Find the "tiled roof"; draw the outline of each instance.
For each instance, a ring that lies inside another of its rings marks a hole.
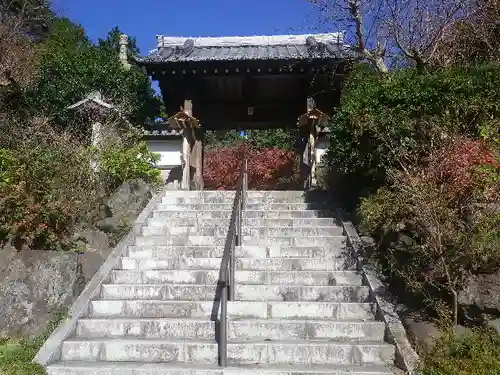
[[[213,61],[260,60],[296,60],[319,59],[342,59],[350,56],[349,50],[343,43],[342,34],[334,33],[330,34],[315,34],[284,36],[231,37],[211,38],[187,38],[158,36],[158,49],[151,54],[138,60],[145,63],[165,63],[180,62]]]
[[[143,136],[156,136],[163,137],[174,136],[178,136],[182,135],[182,131],[181,130],[171,129],[163,129],[161,130],[143,130]]]

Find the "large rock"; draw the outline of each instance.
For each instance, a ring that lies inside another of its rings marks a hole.
[[[500,319],[496,319],[488,322],[488,326],[494,329],[500,334]]]
[[[145,182],[139,179],[125,182],[118,189],[106,202],[112,216],[113,220],[102,221],[99,225],[106,227],[111,232],[117,231],[120,228],[109,228],[114,225],[117,226],[127,224],[131,225],[143,209],[144,209],[154,193],[152,187]]]
[[[81,227],[77,229],[74,235],[77,250],[82,253],[81,258],[82,267],[84,276],[87,281],[96,273],[118,242],[128,233],[131,228],[133,223],[145,207],[151,198],[154,192],[151,186],[141,180],[134,180],[123,183],[99,210],[101,219],[94,225],[87,223],[82,223]]]
[[[72,252],[38,251],[26,250],[19,252],[8,248],[0,250],[0,336],[19,336],[28,337],[39,333],[56,313],[71,306],[83,289],[85,285],[81,262],[78,254]]]
[[[459,304],[466,310],[468,315],[472,318],[479,318],[482,320],[486,320],[490,317],[500,317],[500,270],[496,273],[473,276],[470,276],[465,287],[459,294]]]
[[[424,351],[428,349],[433,346],[436,340],[440,338],[442,334],[438,327],[434,324],[429,322],[417,322],[409,319],[404,322],[408,333],[418,351]]]
[[[431,350],[434,345],[435,345],[436,341],[442,337],[444,333],[435,323],[422,321],[415,321],[411,319],[406,319],[404,323],[408,334],[412,340],[418,352],[425,352]],[[456,337],[460,337],[472,331],[469,328],[458,325],[453,328],[453,332]]]

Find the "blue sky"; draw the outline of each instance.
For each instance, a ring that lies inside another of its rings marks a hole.
[[[315,17],[312,13],[312,9],[306,0],[141,0],[54,0],[54,6],[58,12],[83,25],[92,41],[105,36],[113,26],[119,26],[122,31],[137,38],[138,45],[143,55],[155,48],[156,41],[155,34],[175,36],[228,36],[293,34],[313,31]]]

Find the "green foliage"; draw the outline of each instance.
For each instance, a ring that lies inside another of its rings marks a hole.
[[[112,186],[116,187],[125,181],[133,179],[141,179],[149,183],[158,184],[162,182],[161,177],[161,171],[155,167],[156,163],[160,160],[160,155],[151,152],[145,142],[141,142],[131,148],[123,147],[108,147],[101,155],[100,168],[101,172],[110,182]]]
[[[245,131],[245,138],[241,137],[240,130],[229,130],[207,131],[205,135],[205,145],[210,150],[215,150],[238,145],[240,143],[244,142],[252,147],[257,149],[274,148],[278,148],[288,150],[293,150],[296,139],[296,129],[285,129],[278,128],[274,129],[254,129]]]
[[[34,123],[29,127],[20,127],[13,130],[20,139],[8,149],[4,148],[0,149],[0,240],[10,241],[21,246],[25,244],[35,249],[65,249],[70,246],[71,230],[83,213],[92,209],[95,198],[91,198],[96,190],[91,179],[89,157],[85,148],[68,133],[55,133],[52,128],[43,124],[39,127]]]
[[[438,146],[452,134],[467,134],[478,137],[482,123],[488,122],[500,113],[500,68],[496,66],[483,66],[461,67],[425,74],[418,74],[414,69],[404,69],[392,72],[386,77],[382,77],[364,65],[360,65],[350,75],[344,89],[341,107],[333,119],[330,129],[330,148],[326,157],[329,168],[340,179],[338,184],[348,186],[348,191],[338,193],[351,193],[353,199],[368,194],[384,184],[388,169],[393,168],[401,168],[401,164],[417,162],[432,149]]]
[[[15,172],[18,168],[17,161],[15,156],[12,151],[8,149],[0,148],[0,191],[7,189],[15,182]]]
[[[500,336],[492,329],[476,329],[470,333],[456,338],[453,334],[448,334],[439,339],[434,347],[422,357],[422,375],[494,375],[500,373]]]
[[[44,332],[33,340],[0,339],[0,374],[5,375],[45,375],[46,373],[43,367],[32,362],[33,359],[38,351],[50,335],[65,317],[65,313],[57,313],[54,317],[48,324]]]
[[[374,194],[361,200],[359,211],[361,220],[361,229],[377,239],[379,246],[373,255],[385,268],[386,273],[395,282],[406,285],[407,289],[422,294],[433,307],[442,306],[443,296],[447,295],[456,299],[451,303],[456,318],[458,308],[456,294],[471,274],[495,272],[500,266],[500,215],[489,209],[490,203],[499,202],[500,186],[490,175],[500,175],[500,169],[491,153],[480,141],[463,138],[456,138],[444,147],[433,152],[424,164],[402,171],[391,171],[388,185],[381,188]],[[487,167],[490,174],[482,172]]]
[[[133,124],[142,125],[149,121],[153,121],[161,109],[161,101],[154,92],[149,79],[138,67],[134,66],[129,70],[124,69],[119,60],[118,40],[120,32],[118,28],[113,28],[106,40],[100,40],[96,46],[86,37],[84,29],[67,19],[62,18],[57,20],[51,27],[49,35],[39,48],[39,70],[37,78],[27,93],[28,101],[32,111],[54,117],[59,124],[70,125],[79,125],[75,120],[75,113],[67,111],[67,107],[77,102],[93,91],[100,91],[108,102],[113,103],[127,118]],[[136,42],[133,38],[131,42],[133,48]]]
[[[476,220],[474,232],[471,239],[471,248],[474,259],[474,264],[480,266],[479,271],[487,271],[493,269],[500,268],[500,213],[493,213],[488,215],[482,215],[482,217]]]
[[[0,340],[0,373],[3,375],[45,375],[46,373],[43,367],[37,364],[32,363],[32,360],[40,348],[33,342],[21,340],[22,341],[14,341],[6,340],[2,343]]]

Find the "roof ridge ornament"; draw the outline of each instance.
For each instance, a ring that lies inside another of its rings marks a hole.
[[[306,45],[310,46],[308,47],[313,47],[317,46],[318,43],[315,37],[313,36],[308,36],[306,39]]]
[[[185,55],[185,56],[189,56],[194,50],[195,45],[195,41],[192,39],[186,39],[186,40],[183,45],[183,51]]]

